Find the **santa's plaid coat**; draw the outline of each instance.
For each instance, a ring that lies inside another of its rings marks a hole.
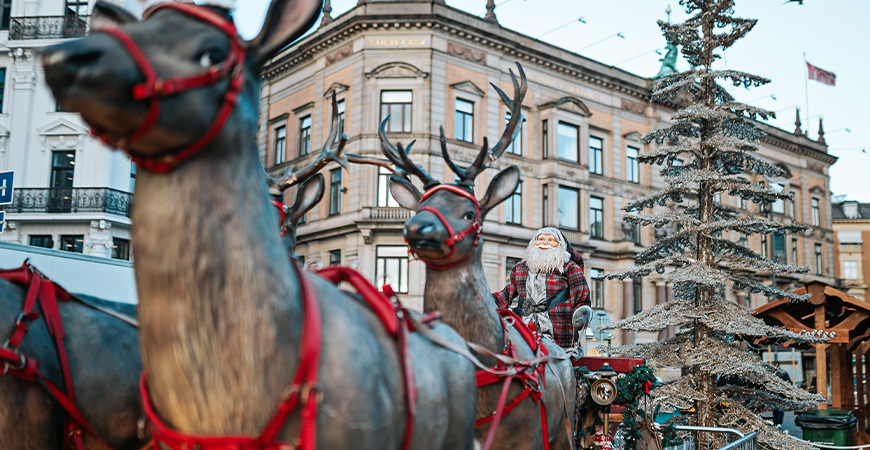
[[[549,312],[549,317],[553,324],[555,343],[564,348],[573,347],[572,336],[573,332],[572,317],[574,310],[583,305],[590,305],[589,290],[586,280],[581,258],[579,266],[573,258],[565,267],[562,273],[555,272],[547,276],[546,283],[546,298],[550,299],[565,289],[569,289],[568,300],[553,307]],[[525,261],[521,261],[512,270],[509,283],[499,292],[494,293],[493,296],[499,308],[509,309],[514,298],[518,297],[525,302],[527,298],[526,282],[529,275],[529,269]]]

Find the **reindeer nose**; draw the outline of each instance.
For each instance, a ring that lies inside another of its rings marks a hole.
[[[416,221],[412,220],[407,222],[404,231],[405,239],[409,242],[427,239],[433,234],[435,233],[436,227],[432,222],[420,220]]]

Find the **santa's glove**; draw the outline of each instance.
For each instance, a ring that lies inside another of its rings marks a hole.
[[[579,333],[585,331],[591,320],[592,316],[592,310],[589,306],[583,305],[578,308],[573,312],[572,321],[574,332]]]

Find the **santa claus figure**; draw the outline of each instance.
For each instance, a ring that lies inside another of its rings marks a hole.
[[[578,348],[577,331],[582,331],[590,320],[592,311],[589,307],[589,289],[585,278],[583,261],[581,255],[571,247],[561,232],[555,228],[547,227],[537,231],[527,248],[525,258],[513,268],[508,284],[499,292],[492,294],[499,308],[509,308],[523,317],[525,321],[533,323],[541,334],[553,340],[560,346],[566,349]]]

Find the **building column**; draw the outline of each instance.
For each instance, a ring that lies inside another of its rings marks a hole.
[[[632,316],[634,313],[633,308],[634,304],[633,293],[633,280],[627,279],[623,281],[623,319]],[[629,345],[634,343],[634,336],[632,331],[628,330],[623,330],[623,334],[622,345]]]
[[[656,283],[656,305],[662,304],[666,302],[666,283],[661,281]],[[668,337],[668,333],[667,328],[659,331],[658,335],[658,339],[662,340]]]

